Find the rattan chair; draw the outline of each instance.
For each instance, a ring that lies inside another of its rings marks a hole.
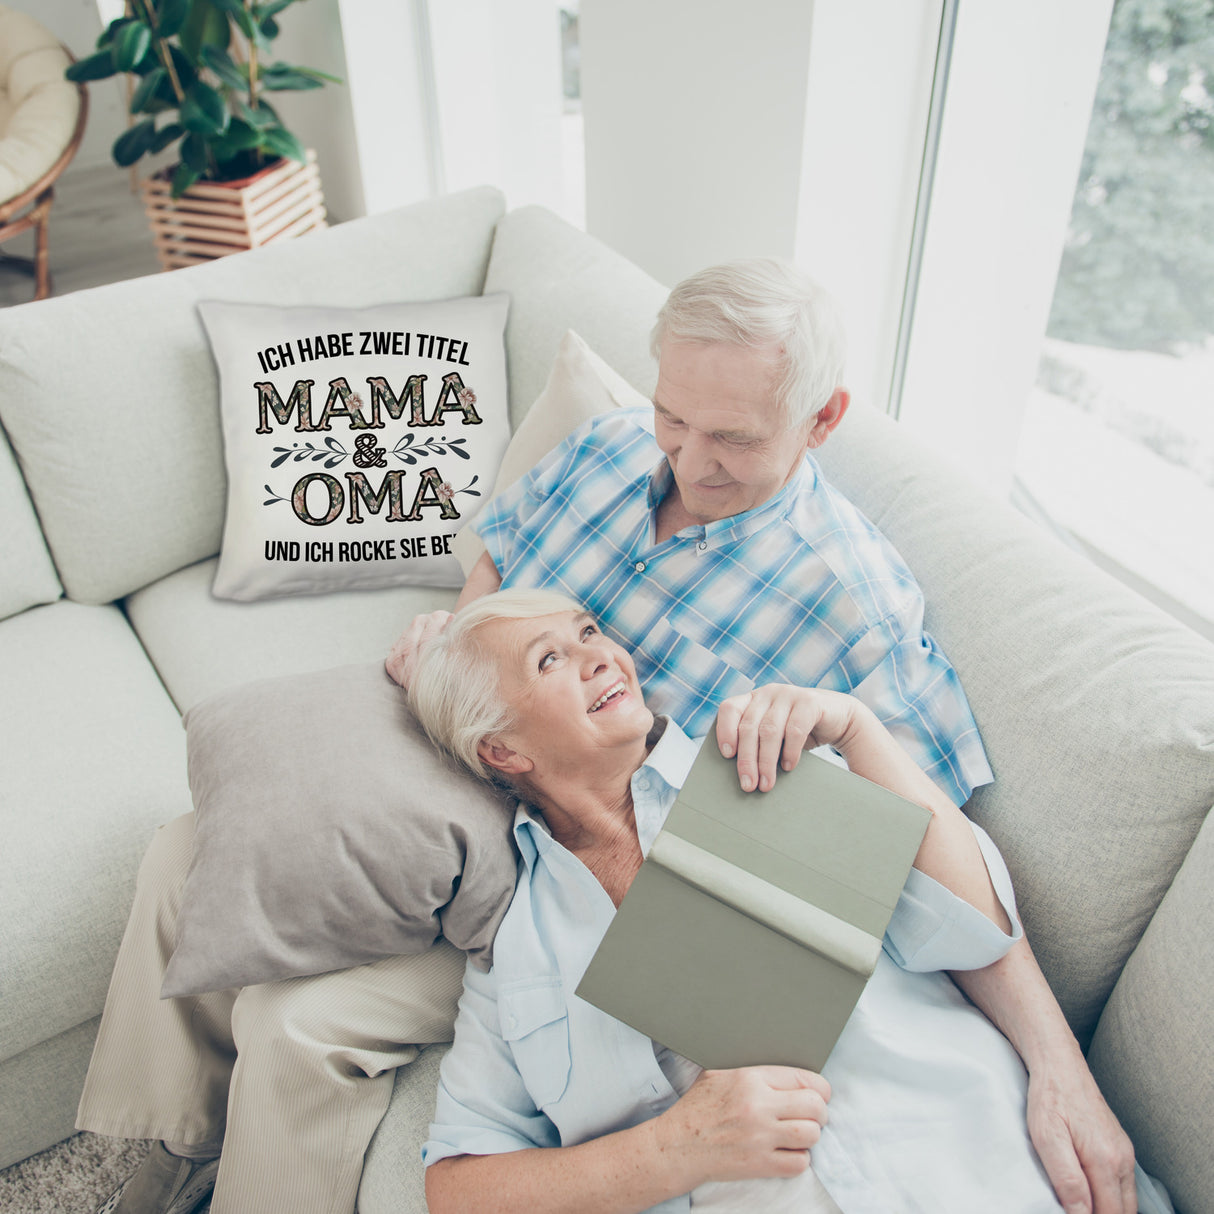
[[[48,30],[30,16],[0,4],[0,200],[0,244],[33,228],[35,245],[33,258],[4,256],[0,264],[17,265],[34,273],[36,299],[47,298],[51,289],[48,247],[48,219],[54,196],[53,184],[73,158],[81,143],[87,115],[87,90],[66,80],[63,74],[72,58]]]

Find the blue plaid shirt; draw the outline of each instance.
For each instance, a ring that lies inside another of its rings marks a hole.
[[[672,473],[653,436],[650,409],[615,410],[584,425],[482,511],[473,525],[502,575],[503,586],[540,586],[559,590],[591,611],[607,633],[633,653],[649,707],[672,717],[691,736],[709,733],[719,704],[727,697],[773,681],[852,692],[875,712],[921,766],[959,805],[993,777],[958,676],[923,626],[922,592],[897,552],[861,513],[823,480],[812,456],[778,495],[750,511],[702,526],[688,526],[660,544],[655,543],[656,508],[673,484]]]

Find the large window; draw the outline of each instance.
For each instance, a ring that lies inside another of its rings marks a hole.
[[[1214,634],[1214,241],[1214,8],[1209,0],[1116,0],[1035,389],[1025,413],[1016,465],[1021,503],[1054,521],[1097,560],[1201,630]]]

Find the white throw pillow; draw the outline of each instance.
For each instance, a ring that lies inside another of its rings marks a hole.
[[[510,438],[503,336],[509,297],[498,294],[430,302],[389,304],[363,309],[271,306],[207,301],[197,304],[218,366],[228,492],[222,550],[212,590],[215,597],[245,601],[274,596],[379,588],[398,585],[459,586],[464,579],[449,546],[456,530],[483,506]]]
[[[520,423],[505,453],[489,500],[493,499],[527,472],[573,431],[592,418],[615,408],[652,404],[616,372],[573,330],[568,330],[563,337],[543,391]],[[462,526],[451,546],[467,576],[486,549],[471,527]]]

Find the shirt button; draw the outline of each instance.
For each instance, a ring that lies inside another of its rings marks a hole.
[[[697,546],[698,550],[703,551],[707,550],[708,545],[707,545],[706,541],[700,541]]]
[[[642,561],[637,561],[634,567],[635,571],[639,573],[643,573],[646,568],[646,564]]]

